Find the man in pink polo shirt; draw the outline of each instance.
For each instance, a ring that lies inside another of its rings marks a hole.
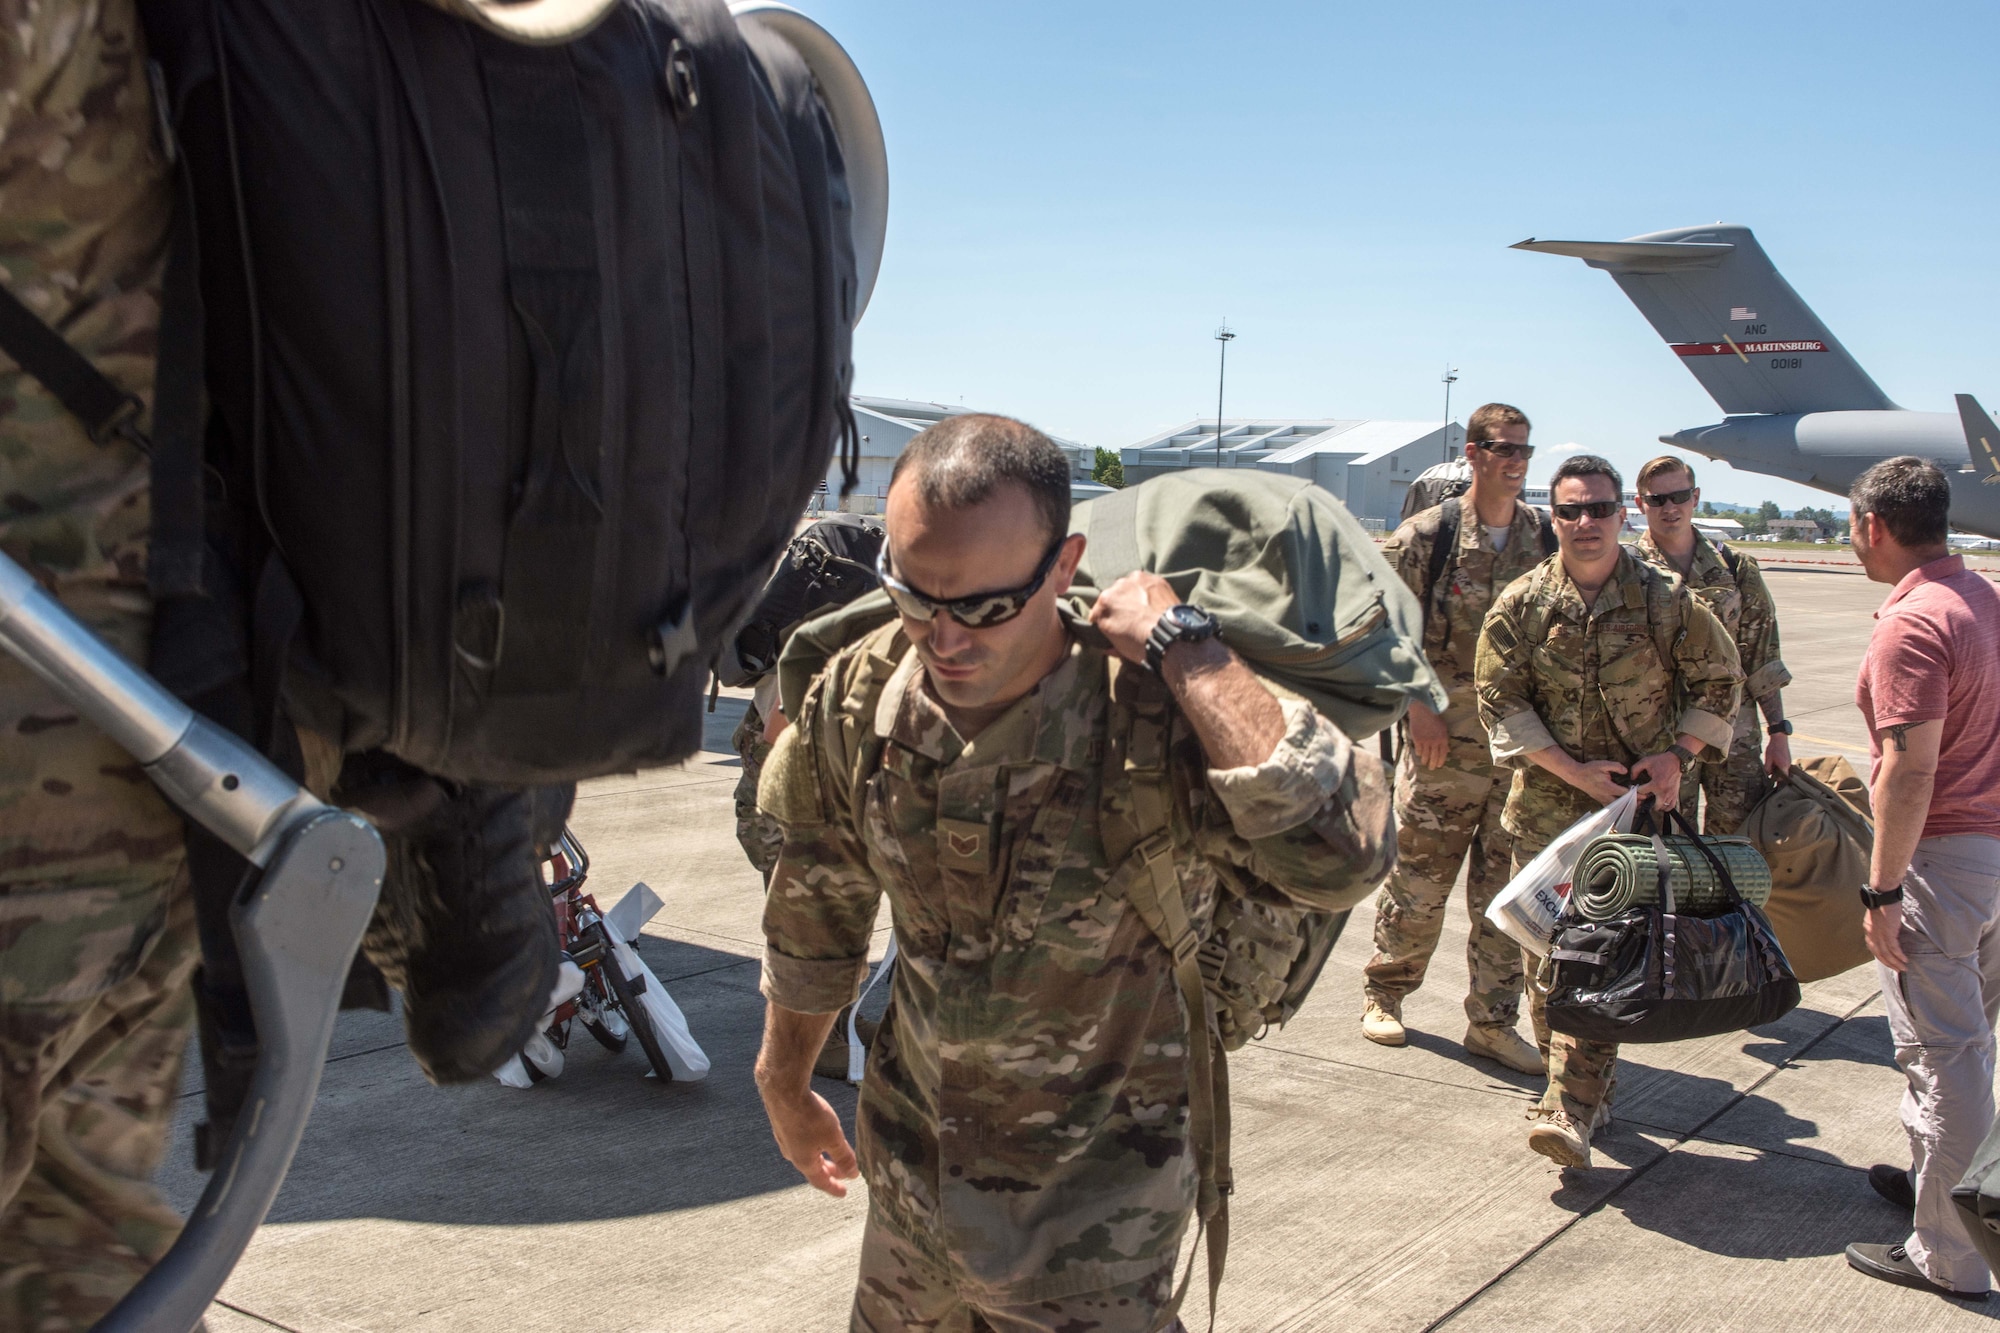
[[[1987,1266],[1966,1235],[1949,1195],[1994,1121],[1995,1021],[2000,1012],[2000,588],[1947,552],[1949,485],[1939,467],[1907,455],[1868,468],[1851,489],[1853,547],[1871,579],[1895,586],[1881,609],[1858,680],[1857,701],[1871,734],[1875,838],[1868,884],[1862,887],[1867,942],[1878,963],[1897,1061],[1908,1081],[1900,1112],[1911,1144],[1913,1168],[1871,1167],[1870,1182],[1884,1197],[1912,1211],[1914,1228],[1902,1245],[1849,1245],[1848,1263],[1869,1276],[1958,1299],[1985,1300],[1991,1282]]]

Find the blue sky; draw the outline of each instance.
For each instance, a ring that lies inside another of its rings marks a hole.
[[[1539,482],[1558,446],[1573,441],[1630,468],[1654,452],[1657,435],[1721,415],[1606,276],[1571,260],[1507,250],[1526,236],[1602,239],[1720,220],[1749,224],[1787,278],[1888,393],[1904,406],[1949,412],[1956,391],[1999,407],[2000,5],[1657,4],[968,4],[957,0],[794,0],[841,38],[868,77],[889,137],[893,199],[885,269],[857,341],[858,390],[1004,410],[1064,436],[1115,449],[1215,409],[1217,323],[1231,323],[1228,415],[1440,418],[1444,363],[1459,367],[1453,416],[1491,397],[1519,404],[1534,420]],[[1827,504],[1821,492],[1704,463],[1703,486],[1711,499]]]

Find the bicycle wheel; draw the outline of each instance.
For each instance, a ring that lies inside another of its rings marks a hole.
[[[609,993],[599,994],[600,986],[590,984],[579,998],[579,1017],[586,1031],[604,1048],[614,1053],[622,1052],[626,1048],[631,1028],[615,999]]]
[[[664,1083],[672,1081],[673,1074],[651,1022],[638,997],[639,992],[620,967],[616,951],[610,947],[608,941],[600,965],[629,1027],[638,1040],[659,1080]]]

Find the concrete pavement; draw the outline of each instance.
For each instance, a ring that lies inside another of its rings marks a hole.
[[[1290,1026],[1234,1057],[1237,1180],[1233,1251],[1216,1327],[1231,1330],[1969,1329],[2000,1313],[1885,1286],[1849,1272],[1839,1254],[1848,1241],[1899,1241],[1906,1226],[1863,1180],[1868,1163],[1908,1160],[1894,1111],[1901,1088],[1871,970],[1808,986],[1803,1006],[1769,1029],[1696,1043],[1629,1049],[1595,1170],[1565,1174],[1526,1150],[1524,1113],[1540,1083],[1463,1055],[1464,919],[1451,920],[1429,982],[1406,1006],[1411,1046],[1389,1051],[1361,1040],[1356,1021],[1373,911],[1356,913],[1310,1004]],[[726,738],[742,704],[725,698],[707,730],[711,751],[683,768],[588,784],[573,823],[593,858],[592,887],[606,905],[641,878],[667,902],[640,948],[681,1005],[716,1066],[706,1083],[662,1086],[643,1076],[643,1057],[575,1042],[562,1077],[522,1092],[487,1083],[440,1091],[419,1077],[389,1015],[344,1015],[313,1123],[279,1202],[210,1317],[214,1330],[808,1330],[843,1328],[865,1203],[812,1194],[774,1152],[748,1075],[762,1010],[756,992],[760,887],[733,840]],[[1867,742],[1852,704],[1853,668],[1884,590],[1848,573],[1773,571],[1787,658],[1800,680],[1787,695],[1807,753],[1837,751],[1863,763]],[[203,1182],[189,1167],[188,1134],[200,1100],[190,1094],[163,1179],[177,1204],[191,1205]],[[821,1079],[819,1090],[851,1117],[852,1090]]]

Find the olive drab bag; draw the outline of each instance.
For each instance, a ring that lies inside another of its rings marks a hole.
[[[1442,712],[1446,694],[1422,652],[1422,608],[1345,506],[1327,490],[1297,477],[1248,470],[1192,469],[1164,475],[1079,505],[1073,512],[1070,529],[1089,538],[1076,581],[1079,588],[1103,588],[1130,571],[1143,570],[1163,576],[1181,598],[1219,618],[1223,640],[1261,674],[1307,699],[1352,739],[1363,739],[1392,726],[1415,696]]]
[[[156,468],[157,562],[192,600],[236,601],[263,714],[274,707],[351,753],[378,749],[452,781],[527,786],[676,761],[697,748],[708,662],[757,596],[841,437],[852,445],[850,335],[862,299],[844,161],[812,74],[791,46],[713,0],[604,0],[580,28],[507,32],[509,16],[555,12],[549,5],[410,0],[141,0],[198,248],[209,408],[180,467]]]
[[[1818,981],[1872,962],[1863,931],[1864,912],[1855,890],[1869,874],[1873,835],[1866,788],[1845,758],[1822,757],[1799,761],[1750,814],[1740,831],[1761,851],[1771,869],[1772,895],[1764,910],[1800,982]]]

